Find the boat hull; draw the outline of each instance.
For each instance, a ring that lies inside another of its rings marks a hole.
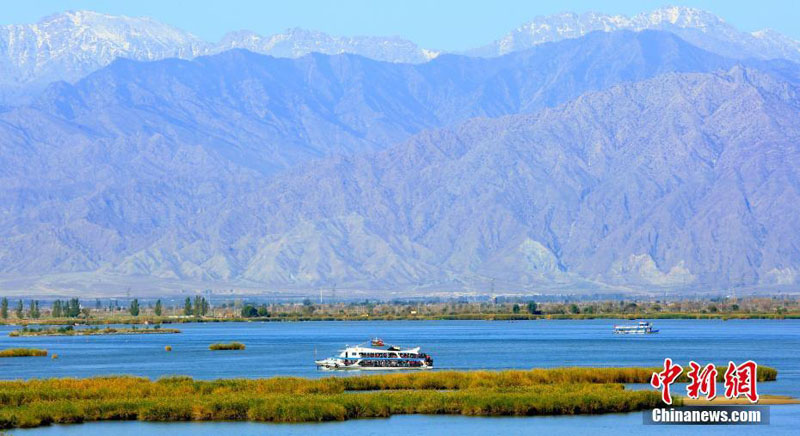
[[[352,365],[335,367],[331,367],[322,365],[318,365],[318,369],[326,371],[384,371],[407,370],[429,370],[434,368],[432,366],[412,367],[364,367]]]
[[[402,366],[400,365],[396,366],[392,365],[388,366],[361,365],[359,362],[347,364],[342,360],[334,358],[329,358],[327,359],[315,361],[317,368],[322,370],[339,371],[362,370],[373,371],[414,370],[422,370],[431,369],[434,367],[429,364]]]
[[[654,334],[658,333],[658,329],[653,331],[614,331],[614,334],[623,334],[621,335],[632,334],[639,335]]]

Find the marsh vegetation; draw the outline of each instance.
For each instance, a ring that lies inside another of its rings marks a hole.
[[[0,350],[0,358],[13,357],[44,357],[48,354],[47,350],[28,348],[9,348],[11,349]]]
[[[209,345],[209,349],[213,351],[228,350],[243,350],[246,348],[244,344],[237,342],[233,342],[229,343],[217,343]]]
[[[9,336],[13,337],[36,336],[78,336],[101,335],[118,335],[141,334],[171,334],[180,333],[180,330],[172,328],[161,328],[158,324],[150,328],[141,328],[134,326],[129,328],[109,327],[101,329],[97,327],[81,328],[76,329],[72,326],[68,326],[44,328],[37,328],[25,326],[21,329],[10,332]]]
[[[0,382],[0,428],[32,427],[57,423],[74,423],[102,420],[187,421],[243,420],[273,422],[310,422],[391,416],[395,414],[453,414],[483,416],[566,415],[628,412],[656,407],[661,401],[658,391],[627,391],[621,383],[645,382],[652,370],[644,368],[561,368],[529,371],[482,371],[464,372],[450,371],[309,379],[289,377],[200,381],[187,377],[170,377],[157,380],[133,377],[102,377],[83,379],[45,379]]]

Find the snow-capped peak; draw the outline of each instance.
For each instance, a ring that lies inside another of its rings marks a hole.
[[[412,63],[425,62],[441,55],[440,51],[422,48],[400,37],[336,36],[300,28],[291,28],[281,33],[263,36],[247,30],[228,33],[217,43],[207,42],[189,33],[147,17],[127,17],[80,10],[65,12],[45,17],[36,23],[0,26],[0,99],[21,92],[33,92],[45,84],[57,80],[75,80],[121,57],[148,61],[172,57],[188,59],[200,55],[211,54],[234,48],[240,48],[281,57],[298,57],[314,51],[329,54],[352,53],[383,61]],[[545,17],[537,17],[489,45],[466,52],[478,56],[495,56],[531,47],[538,44],[582,36],[595,31],[610,32],[620,30],[640,31],[650,29],[672,32],[694,45],[729,57],[784,58],[800,63],[800,43],[777,32],[768,29],[750,33],[740,31],[710,12],[688,7],[670,6],[632,16],[616,15],[588,12],[579,14],[568,12]]]
[[[495,56],[528,48],[538,44],[579,37],[591,32],[598,31],[610,32],[620,30],[642,31],[647,30],[660,30],[674,33],[688,42],[710,51],[734,58],[754,57],[759,58],[771,58],[782,57],[795,61],[800,61],[800,43],[774,31],[764,31],[749,33],[740,31],[712,13],[700,9],[678,6],[669,6],[648,12],[644,12],[633,16],[612,15],[590,12],[580,14],[564,13],[544,17],[540,16],[523,25],[491,44],[468,52],[478,56]]]
[[[189,33],[147,17],[116,16],[92,11],[79,10],[64,12],[44,17],[36,23],[0,26],[0,72],[0,98],[34,92],[51,81],[62,80],[72,81],[100,68],[121,57],[149,61],[172,57],[188,59],[201,55],[217,53],[232,48],[243,48],[256,52],[286,57],[297,57],[312,52],[332,54],[353,53],[381,60],[396,62],[426,62],[440,53],[422,49],[411,42],[397,37],[338,37],[315,31],[298,28],[293,28],[275,35],[264,36],[248,31],[230,32],[218,43],[207,42]]]
[[[725,22],[721,18],[709,12],[699,9],[689,7],[675,6],[670,6],[661,8],[648,13],[643,13],[634,17],[632,21],[645,18],[653,25],[658,25],[667,23],[681,27],[688,27],[703,28],[712,25],[718,25]]]

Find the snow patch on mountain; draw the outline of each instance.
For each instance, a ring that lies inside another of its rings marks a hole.
[[[46,17],[34,24],[16,24],[0,26],[0,103],[11,102],[38,93],[49,83],[62,80],[71,82],[109,64],[117,58],[150,61],[172,58],[190,59],[198,56],[218,53],[229,49],[242,48],[259,53],[282,57],[296,58],[312,52],[328,54],[352,53],[378,60],[402,63],[422,63],[434,58],[441,52],[421,48],[409,41],[398,37],[338,37],[319,32],[295,28],[279,34],[264,36],[248,31],[230,32],[217,43],[207,42],[189,33],[146,17],[117,16],[88,11],[70,11]]]
[[[488,57],[501,55],[529,48],[538,44],[579,37],[594,31],[610,32],[620,30],[640,31],[645,30],[660,30],[673,32],[689,42],[702,48],[725,56],[737,58],[783,58],[800,62],[800,42],[772,30],[767,29],[750,33],[740,31],[712,13],[695,8],[672,6],[629,17],[620,15],[609,15],[591,12],[581,14],[569,13],[537,17],[489,45],[468,51],[467,54]]]

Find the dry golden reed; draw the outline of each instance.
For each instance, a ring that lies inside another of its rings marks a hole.
[[[48,353],[47,350],[28,348],[11,348],[0,351],[0,358],[7,357],[40,357],[47,356]]]
[[[0,381],[0,429],[103,420],[179,421],[223,421],[312,422],[389,416],[399,414],[452,414],[486,416],[514,416],[619,413],[653,408],[661,404],[660,393],[653,390],[625,390],[623,383],[646,383],[657,368],[572,368],[495,371],[439,371],[311,379],[295,377],[278,377],[262,379],[228,379],[201,381],[184,376],[167,377],[155,381],[145,378],[122,376],[86,378],[36,379],[24,381]],[[759,380],[774,380],[778,372],[771,368],[759,367]],[[681,398],[675,397],[674,405],[682,404]]]

